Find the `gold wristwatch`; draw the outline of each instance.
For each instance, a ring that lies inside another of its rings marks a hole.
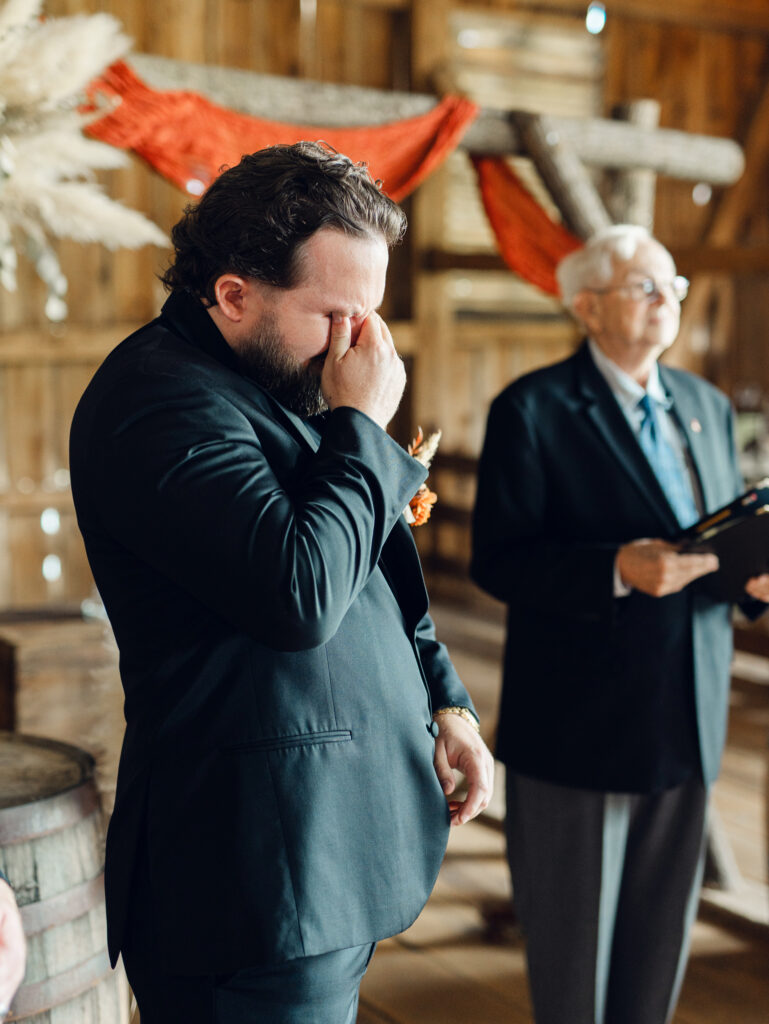
[[[460,716],[470,724],[480,734],[480,726],[478,720],[468,707],[460,706],[446,706],[438,709],[433,712],[433,719],[440,715],[449,714],[454,714]]]

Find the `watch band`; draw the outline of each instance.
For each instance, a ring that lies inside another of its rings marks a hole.
[[[434,710],[433,715],[434,720],[438,715],[451,714],[458,715],[472,725],[476,732],[480,733],[480,726],[476,717],[469,708],[462,706],[447,706]]]

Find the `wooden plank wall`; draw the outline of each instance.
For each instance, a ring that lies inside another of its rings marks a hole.
[[[765,173],[761,107],[767,80],[769,21],[759,0],[712,0],[700,25],[701,5],[650,0],[616,0],[605,33],[598,41],[585,37],[580,0],[307,0],[47,0],[47,17],[108,10],[122,22],[137,50],[190,61],[223,64],[261,72],[396,89],[461,88],[486,103],[504,105],[516,93],[540,108],[608,112],[614,104],[647,96],[661,100],[663,126],[753,140],[758,182]],[[67,601],[84,597],[91,586],[76,534],[66,483],[66,436],[76,398],[98,361],[131,327],[154,316],[164,297],[155,276],[167,254],[157,249],[109,254],[100,247],[62,244],[59,250],[70,280],[68,323],[54,327],[44,320],[42,286],[22,259],[19,293],[0,296],[0,607]],[[480,448],[488,400],[514,375],[562,356],[574,345],[574,330],[553,304],[506,273],[428,271],[421,253],[435,247],[492,251],[465,159],[457,156],[445,175],[435,176],[407,206],[412,225],[408,244],[394,254],[386,316],[402,323],[414,369],[409,401],[398,429],[401,441],[416,423],[445,428],[444,450],[473,458]],[[694,330],[676,360],[706,372],[729,390],[753,380],[769,394],[769,360],[762,358],[769,297],[764,281],[769,264],[769,221],[761,189],[719,192],[705,208],[691,202],[691,184],[661,180],[658,187],[657,222],[659,236],[680,255],[681,269],[712,283],[701,303],[706,313],[716,308],[714,336]],[[145,212],[168,231],[187,199],[133,157],[129,169],[104,176],[110,194]],[[500,15],[509,20],[508,49],[457,48],[458,32],[484,31]],[[41,533],[40,512],[51,505],[61,509],[62,527],[57,536]],[[59,580],[43,581],[40,562],[49,553],[62,558],[63,574]],[[466,533],[445,542],[453,554],[466,550]],[[459,480],[454,488],[467,508],[473,489]],[[570,37],[567,49],[553,41]]]
[[[741,5],[736,3],[732,26],[705,28],[688,23],[673,23],[634,17],[610,18],[607,24],[606,108],[639,96],[652,96],[660,102],[662,126],[735,138],[745,146],[755,122],[767,85],[769,38],[766,32],[746,31],[737,14]],[[769,212],[759,190],[751,190],[720,232],[712,231],[722,207],[736,189],[714,189],[711,203],[697,207],[692,198],[692,183],[664,180],[659,183],[655,221],[657,235],[678,257],[680,269],[701,284],[704,278],[719,287],[713,300],[730,308],[711,338],[710,348],[703,348],[696,333],[687,337],[675,356],[678,362],[703,372],[732,394],[749,379],[756,380],[769,395],[769,361],[764,356],[765,338],[755,321],[767,323],[769,297],[765,283],[767,269],[766,244],[769,233]],[[746,171],[766,180],[765,153],[763,167],[750,162]],[[701,270],[702,265],[719,268],[712,277]]]
[[[568,354],[575,342],[575,330],[556,302],[507,273],[424,269],[415,282],[417,318],[423,328],[417,372],[415,404],[421,415],[432,415],[444,434],[443,449],[476,456],[482,442],[488,401],[514,376]],[[602,113],[603,55],[601,44],[587,33],[578,18],[501,10],[477,4],[460,8],[443,2],[443,30],[435,17],[436,4],[430,0],[415,0],[414,45],[415,87],[427,90],[437,81],[446,89],[461,91],[480,104],[491,107],[524,107],[537,112],[573,116],[596,116]],[[445,170],[428,181],[416,198],[415,244],[419,250],[437,249],[446,254],[495,252],[495,245],[478,198],[474,173],[464,154],[454,154]],[[516,169],[539,195],[544,191],[529,160],[515,160]]]
[[[64,325],[51,325],[43,316],[44,290],[31,267],[21,257],[18,293],[0,292],[0,608],[73,603],[91,595],[92,583],[74,518],[67,478],[67,442],[69,425],[76,402],[101,359],[127,332],[156,315],[165,296],[156,278],[168,254],[156,248],[110,253],[101,247],[63,243],[57,248],[69,280],[69,318]],[[190,61],[233,66],[271,74],[309,77],[386,88],[409,88],[408,5],[398,2],[353,3],[339,0],[300,4],[299,0],[97,0],[47,0],[44,13],[49,17],[104,11],[114,14],[134,41],[135,50]],[[147,214],[168,232],[189,199],[132,156],[130,168],[101,177],[110,194]],[[401,272],[386,315],[391,318],[408,316],[408,272]],[[60,530],[47,535],[41,527],[41,512],[52,507],[60,512]],[[47,581],[42,574],[43,560],[51,555],[61,560],[62,576]],[[407,268],[410,258],[407,248],[397,256]]]
[[[668,361],[708,375],[734,397],[759,392],[765,408],[769,405],[769,361],[764,354],[769,310],[767,220],[762,184],[767,173],[767,69],[769,65],[769,21],[753,3],[714,1],[704,22],[690,4],[663,5],[653,0],[618,0],[612,4],[594,67],[601,84],[597,113],[607,116],[618,106],[647,96],[661,102],[661,127],[735,138],[747,148],[748,170],[741,186],[713,191],[711,201],[701,206],[693,201],[693,183],[658,179],[655,232],[677,257],[681,271],[692,277],[694,305]],[[493,329],[468,317],[450,290],[458,275],[443,271],[418,281],[421,306],[443,330],[442,370],[430,373],[424,404],[449,423],[445,462],[436,466],[433,485],[448,506],[436,506],[432,535],[420,534],[423,553],[443,578],[439,580],[449,594],[457,592],[456,579],[464,574],[469,553],[468,515],[474,498],[472,457],[479,451],[487,402],[512,376],[559,358],[573,346],[574,336],[546,308],[508,302],[508,320],[497,319]],[[557,52],[556,39],[571,26],[574,34],[568,58],[561,58],[563,79],[548,61],[548,53],[531,40],[521,68],[505,70],[529,86],[529,107],[551,111],[582,98],[584,114],[588,112],[590,69],[578,63],[585,5],[562,0],[551,5],[527,0],[491,0],[484,4],[464,4],[458,13],[444,0],[445,23],[484,26],[492,15],[505,15],[520,32],[529,25],[553,28],[551,62]],[[499,54],[489,55],[472,82],[456,65],[456,48],[444,38],[443,52],[433,38],[426,48],[415,39],[416,84],[424,89],[432,80],[488,88],[492,70],[504,66]],[[434,214],[441,200],[454,210],[468,206],[452,202],[452,182],[431,181],[417,202],[426,205],[417,227],[422,245],[441,245],[441,227]],[[548,74],[541,89],[536,89],[537,58]],[[439,314],[447,295],[459,320]],[[498,294],[512,295],[513,287],[501,277]],[[443,231],[442,242],[451,251],[462,251],[457,245]],[[607,195],[612,183],[607,174],[598,184]],[[493,104],[493,98],[480,92],[481,102]],[[493,274],[482,275],[488,291]],[[467,292],[473,274],[464,274]],[[510,84],[499,92],[515,92]]]

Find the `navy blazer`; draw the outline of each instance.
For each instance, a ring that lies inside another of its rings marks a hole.
[[[145,836],[163,968],[180,973],[215,973],[367,943],[401,930],[415,920],[433,885],[447,841],[449,812],[432,764],[431,706],[471,703],[442,646],[436,641],[415,548],[401,512],[424,478],[425,470],[363,413],[343,407],[328,415],[321,436],[241,372],[233,354],[197,299],[173,293],[159,318],[117,346],[99,369],[76,410],[71,437],[72,488],[89,561],[117,639],[125,696],[126,730],[107,849],[106,878],[110,949],[113,961],[122,945],[138,839]]]
[[[675,538],[680,531],[674,514],[611,390],[584,345],[573,357],[515,380],[493,401],[481,460],[474,523],[473,577],[481,587],[508,604],[508,630],[497,756],[517,772],[556,783],[608,791],[652,792],[697,775],[710,783],[717,774],[725,736],[732,635],[729,605],[710,599],[696,583],[677,594],[657,599],[635,590],[624,598],[614,598],[613,566],[620,545],[642,537]],[[732,500],[743,489],[733,442],[733,414],[727,398],[713,386],[687,372],[660,366],[660,375],[690,449],[707,513]]]

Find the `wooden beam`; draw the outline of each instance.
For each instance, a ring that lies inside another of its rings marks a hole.
[[[731,184],[740,178],[746,164],[740,146],[732,140],[668,129],[647,130],[626,122],[594,118],[551,118],[552,125],[565,141],[569,142],[583,163],[598,167],[621,170],[625,169],[646,168],[658,174],[680,179],[726,184]],[[712,158],[717,161],[717,166],[707,166]]]
[[[746,171],[738,183],[724,194],[719,202],[702,240],[704,248],[733,246],[757,195],[762,193],[769,156],[769,78],[754,111],[748,131],[745,146]],[[694,281],[682,313],[681,334],[690,340],[698,326],[706,322],[712,292],[711,283],[706,276]]]
[[[437,97],[425,94],[390,91],[257,74],[244,70],[186,62],[144,54],[132,54],[130,62],[147,84],[156,89],[188,89],[200,92],[218,104],[259,117],[302,124],[332,127],[379,124],[425,113],[435,106]],[[608,119],[552,117],[549,125],[583,163],[596,167],[622,169],[642,167],[673,178],[729,185],[741,176],[745,164],[740,147],[733,140],[664,129],[651,131]],[[462,140],[461,149],[491,155],[525,154],[525,146],[514,122],[514,112],[483,109]]]
[[[342,7],[372,8],[376,8],[384,10],[401,11],[409,10],[411,4],[411,0],[341,0]]]
[[[692,276],[699,273],[723,273],[731,275],[762,273],[769,273],[769,245],[761,245],[741,246],[737,245],[723,246],[711,246],[704,244],[688,247],[672,247],[670,251],[679,272],[687,276]]]
[[[68,321],[62,324],[5,332],[0,340],[0,366],[23,365],[46,365],[57,362],[70,363],[81,362],[98,364],[117,344],[140,327],[142,323],[132,322],[117,322],[107,326],[84,324]]]
[[[532,345],[542,349],[544,354],[549,349],[579,342],[580,333],[573,320],[565,312],[562,317],[535,318],[518,315],[497,321],[471,320],[458,322],[452,347],[456,351],[487,351],[491,348],[517,348],[523,345]]]
[[[630,223],[640,225],[652,232],[654,223],[656,188],[656,173],[644,168],[636,168],[614,173],[610,193],[607,204],[616,223]],[[659,127],[660,109],[659,101],[652,99],[636,100],[620,107],[614,113],[618,119],[648,130],[655,130]]]
[[[432,248],[425,251],[422,255],[420,263],[423,270],[432,271],[456,270],[475,271],[510,271],[510,269],[498,253],[488,252],[453,252]]]
[[[581,238],[587,239],[597,232],[611,225],[612,221],[594,184],[585,167],[569,142],[564,140],[549,116],[516,113],[515,122],[527,150],[569,228]]]
[[[742,246],[736,245],[715,247],[704,244],[684,247],[669,247],[679,272],[687,276],[692,276],[699,273],[720,273],[732,275],[744,275],[756,273],[769,273],[769,245],[758,245]],[[510,271],[499,254],[488,251],[453,252],[434,248],[424,251],[420,261],[421,269],[428,271]]]
[[[735,33],[769,33],[769,6],[764,0],[662,0],[613,0],[606,4],[609,18],[649,20],[657,23],[689,26],[702,30],[720,30]],[[495,0],[498,8],[516,10],[522,9],[564,13],[583,16],[587,5],[585,0],[506,0]]]

